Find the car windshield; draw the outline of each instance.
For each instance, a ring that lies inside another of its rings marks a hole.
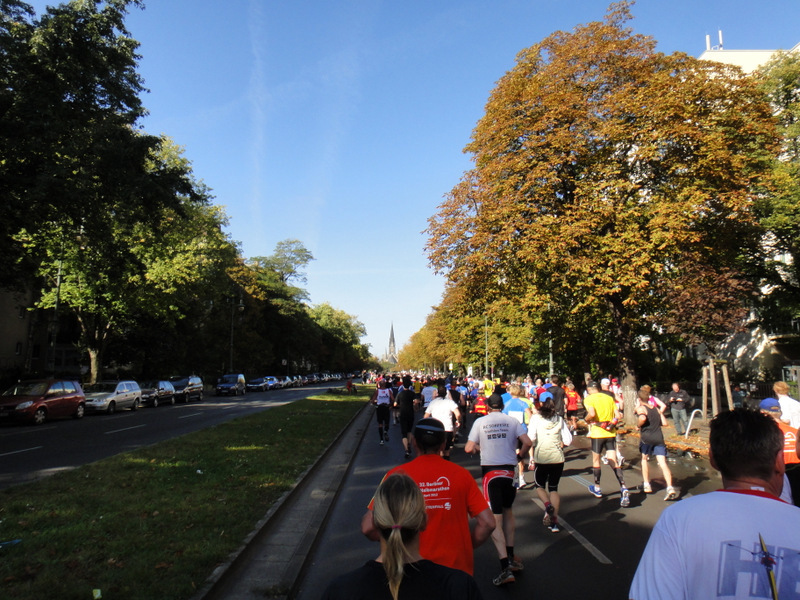
[[[142,383],[141,383],[140,387],[143,389],[148,388],[155,388],[159,387],[159,382],[157,381],[146,381]]]
[[[224,375],[222,378],[222,383],[237,383],[238,379],[237,375]]]
[[[3,393],[4,396],[39,396],[44,395],[48,387],[47,382],[20,382],[10,388]]]
[[[114,382],[99,382],[94,384],[88,384],[85,388],[86,393],[111,393],[116,391],[117,384]]]

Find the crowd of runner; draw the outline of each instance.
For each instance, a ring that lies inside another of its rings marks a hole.
[[[471,553],[458,549],[476,547],[491,538],[498,554],[500,573],[492,580],[497,587],[512,583],[525,566],[514,552],[514,499],[519,489],[533,488],[544,506],[543,526],[558,534],[561,503],[558,488],[573,437],[585,434],[591,445],[593,483],[587,492],[598,498],[605,496],[600,482],[605,464],[619,489],[620,508],[630,506],[630,495],[622,468],[624,460],[618,448],[618,429],[625,423],[639,431],[642,478],[641,493],[652,494],[655,486],[650,476],[652,456],[666,483],[663,499],[671,501],[681,498],[669,468],[663,428],[668,425],[666,414],[670,410],[676,433],[685,433],[688,395],[676,382],[662,400],[653,394],[649,385],[638,389],[634,412],[626,418],[622,390],[615,377],[582,383],[581,390],[569,379],[534,377],[507,382],[490,378],[426,377],[409,374],[373,375],[369,380],[377,387],[371,401],[377,405],[379,443],[387,441],[391,425],[400,427],[406,461],[387,473],[409,475],[421,489],[427,507],[427,525],[418,534],[419,556],[447,567],[473,574]],[[800,403],[788,396],[788,387],[783,381],[775,383],[775,397],[762,401],[757,411],[736,407],[731,418],[720,416],[712,422],[712,454],[715,422],[726,422],[717,426],[717,454],[731,454],[711,463],[721,471],[726,490],[762,496],[790,507],[781,509],[790,523],[800,520],[800,495],[800,455],[796,449],[797,427],[800,423]],[[664,585],[669,594],[642,593],[646,581],[662,581],[656,562],[650,566],[652,544],[665,542],[652,537],[631,589],[631,597],[698,597],[687,582],[681,590],[678,579]],[[466,452],[480,455],[482,478],[478,487],[467,470],[449,461],[452,448],[462,440]],[[389,541],[392,528],[380,529],[371,503],[362,522],[362,531],[372,540]],[[773,464],[751,466],[749,454],[769,458],[773,449],[763,439],[770,436],[781,439],[781,448]],[[751,586],[769,581],[774,589],[781,584],[773,569]],[[724,514],[717,533],[724,537]],[[730,589],[736,589],[739,583],[722,582]],[[731,442],[739,435],[745,446]],[[740,413],[760,414],[758,419]],[[684,514],[665,511],[664,515]],[[737,452],[748,458],[735,458]]]

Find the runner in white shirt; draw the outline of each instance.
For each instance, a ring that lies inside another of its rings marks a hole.
[[[464,450],[468,453],[480,452],[484,495],[488,500],[497,525],[491,536],[500,557],[501,573],[493,579],[494,585],[499,586],[516,581],[514,573],[523,570],[523,563],[514,556],[514,549],[515,522],[512,508],[517,489],[513,485],[517,461],[517,439],[521,442],[520,454],[527,452],[531,446],[531,442],[525,430],[525,426],[513,417],[502,413],[504,404],[501,396],[494,392],[488,399],[490,412],[474,422]]]
[[[783,434],[771,417],[757,411],[738,408],[718,414],[711,422],[710,455],[712,465],[721,472],[724,489],[685,499],[665,509],[654,527],[634,577],[628,597],[633,600],[678,600],[722,598],[798,598],[798,566],[800,562],[800,509],[778,499],[783,482],[784,468],[782,453],[784,442]]]
[[[443,386],[438,386],[438,395],[429,404],[425,410],[424,418],[433,418],[442,422],[445,428],[445,444],[441,454],[442,457],[449,460],[451,450],[454,444],[454,425],[457,429],[460,425],[461,416],[457,404],[451,399],[447,393],[447,389]]]

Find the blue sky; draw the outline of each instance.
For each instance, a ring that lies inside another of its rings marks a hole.
[[[312,303],[327,302],[357,317],[368,329],[366,341],[377,356],[385,351],[392,322],[399,347],[420,327],[441,297],[444,282],[428,269],[422,232],[444,196],[472,165],[463,150],[497,80],[513,66],[516,54],[554,32],[603,17],[610,2],[595,0],[342,0],[338,1],[216,0],[148,0],[145,10],[132,9],[126,24],[140,44],[140,71],[150,92],[142,98],[150,113],[142,124],[149,133],[168,135],[184,148],[198,178],[204,181],[230,216],[229,232],[247,258],[271,254],[278,240],[297,238],[316,256],[306,274]],[[723,30],[725,49],[789,49],[800,41],[800,2],[796,0],[640,0],[633,8],[633,30],[657,39],[659,51],[700,55],[708,33],[717,44],[717,30]],[[37,12],[51,2],[32,2]]]

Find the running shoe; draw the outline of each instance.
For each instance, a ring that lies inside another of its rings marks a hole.
[[[404,454],[404,458],[407,459],[409,459],[411,455],[411,453],[409,452],[405,452]]]
[[[653,492],[650,482],[644,482],[642,486],[642,491],[648,494]]]
[[[560,527],[558,523],[554,522],[549,526],[549,530],[554,533],[556,533],[560,532]]]
[[[591,494],[598,498],[602,498],[602,494],[601,489],[599,485],[590,485],[588,489]]]
[[[545,514],[543,518],[543,525],[548,527],[554,522],[553,517],[555,510],[552,504],[548,503],[545,508]]]
[[[665,501],[675,500],[678,498],[678,494],[674,487],[670,486],[666,489],[666,494],[664,498]]]
[[[384,441],[382,438],[380,441],[380,445],[384,445]]]
[[[501,586],[506,584],[515,582],[515,577],[511,570],[507,568],[501,572],[498,576],[493,579],[493,584],[496,586]]]
[[[623,487],[622,489],[621,487],[621,497],[620,506],[624,508],[629,506],[630,504],[630,500],[629,493],[628,489]]]
[[[389,437],[387,432],[384,437],[385,441],[388,442],[389,442]]]
[[[601,460],[604,465],[608,465],[608,458],[606,456],[602,456],[601,459]]]
[[[513,573],[515,573],[524,570],[524,564],[514,556],[509,560],[509,564],[508,569]]]

